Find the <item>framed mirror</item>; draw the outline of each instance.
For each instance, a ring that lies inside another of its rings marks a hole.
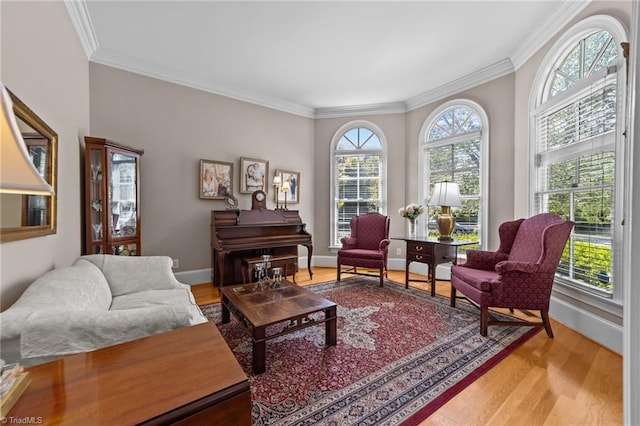
[[[28,195],[1,193],[0,198],[0,243],[42,236],[56,233],[57,195]],[[57,134],[16,96],[9,90],[18,125],[33,163],[38,171],[57,193]]]

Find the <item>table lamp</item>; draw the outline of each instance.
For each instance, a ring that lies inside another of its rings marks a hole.
[[[276,189],[276,210],[280,209],[279,208],[279,190],[281,186],[282,183],[281,178],[280,176],[275,176],[273,179],[273,184]]]
[[[286,182],[283,182],[281,188],[284,194],[284,210],[287,210],[287,193],[288,193],[290,189],[290,185],[288,181],[284,181]]]
[[[6,193],[36,195],[53,195],[54,191],[37,170],[31,159],[15,117],[12,100],[4,84],[0,83],[2,110],[2,115],[0,119],[0,161],[0,193]]]
[[[455,225],[455,218],[450,213],[450,207],[459,207],[462,205],[459,192],[459,187],[457,183],[445,181],[443,182],[435,183],[433,193],[428,203],[431,206],[441,206],[441,213],[437,219],[439,234],[438,240],[443,241],[451,241],[452,239],[451,235],[453,232]]]

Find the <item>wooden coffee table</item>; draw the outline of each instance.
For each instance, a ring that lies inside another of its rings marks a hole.
[[[267,340],[311,326],[324,322],[326,334],[326,345],[333,346],[337,344],[337,305],[330,301],[304,288],[286,280],[278,287],[273,289],[255,290],[255,284],[250,284],[231,287],[223,287],[221,291],[222,301],[222,323],[228,323],[232,312],[252,338],[253,346],[253,370],[257,375],[266,371],[265,349]],[[287,322],[283,329],[271,335],[266,334],[266,328],[270,325]],[[310,318],[309,314],[324,312],[324,318],[320,320]]]
[[[84,353],[66,356],[54,361],[27,368],[33,380],[6,417],[7,424],[26,423],[49,425],[119,425],[126,424],[163,425],[170,424],[191,425],[216,424],[249,426],[251,422],[251,395],[247,377],[215,325],[208,322]]]

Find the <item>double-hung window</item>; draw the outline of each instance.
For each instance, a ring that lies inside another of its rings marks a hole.
[[[353,122],[340,129],[334,137],[332,153],[332,192],[333,196],[332,217],[332,246],[337,247],[341,245],[340,238],[350,236],[350,220],[355,216],[374,211],[384,213],[384,192],[383,185],[385,174],[384,138],[381,131],[372,123],[364,122]]]
[[[531,128],[533,133],[532,202],[533,213],[548,212],[556,213],[575,222],[574,228],[557,271],[560,281],[606,297],[613,296],[620,269],[621,227],[624,207],[623,196],[624,173],[623,148],[625,73],[620,44],[611,31],[597,25],[597,18],[592,25],[586,22],[566,36],[564,42],[549,54],[551,67],[543,70],[535,87],[537,102],[531,113]]]
[[[457,219],[452,238],[482,243],[486,240],[483,236],[487,195],[486,182],[487,169],[485,162],[488,155],[488,128],[486,115],[480,105],[467,100],[455,100],[442,105],[427,118],[420,133],[421,148],[420,152],[421,200],[428,200],[433,191],[434,183],[447,181],[458,183],[463,207],[452,209],[452,215]],[[439,210],[439,206],[429,206],[426,227],[425,234],[435,237],[437,234],[435,217]]]

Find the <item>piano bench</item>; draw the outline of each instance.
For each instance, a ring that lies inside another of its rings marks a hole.
[[[292,280],[295,284],[296,282],[295,276],[297,268],[297,255],[272,255],[270,258],[271,268],[276,267],[283,267],[283,277],[286,278],[289,273],[292,275]],[[263,260],[262,256],[257,256],[253,257],[246,257],[242,258],[242,275],[243,283],[247,284],[247,277],[250,283],[251,282],[255,265],[262,262]]]

